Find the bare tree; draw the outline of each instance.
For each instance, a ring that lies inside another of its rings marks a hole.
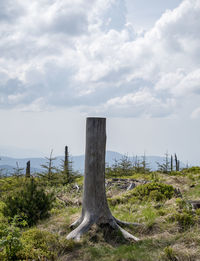
[[[45,157],[46,161],[47,160],[46,164],[42,164],[41,166],[44,170],[43,172],[38,174],[41,178],[42,177],[46,179],[46,180],[50,182],[54,180],[55,176],[55,171],[56,173],[57,169],[53,164],[53,161],[57,160],[56,159],[56,158],[52,156],[53,152],[53,150],[51,150],[50,155],[49,157]]]
[[[159,164],[161,163],[157,162],[158,167],[158,171],[168,174],[166,173],[169,173],[170,169],[169,155],[167,151],[165,154],[165,159],[163,163],[164,164]]]
[[[68,146],[65,146],[65,152],[64,167],[64,175],[66,175],[66,178],[69,179],[69,159],[68,150]]]
[[[171,154],[170,166],[171,164],[171,172],[173,172],[173,156]]]
[[[30,178],[30,161],[28,161],[26,165],[26,178]]]
[[[150,172],[149,164],[146,159],[146,156],[145,151],[142,157],[141,166],[140,170],[141,168],[140,172],[142,172],[146,173]]]
[[[72,169],[72,161],[69,156],[68,146],[65,146],[65,154],[64,159],[61,159],[60,179],[63,184],[67,184],[73,181],[75,176],[78,173],[75,173]]]
[[[175,159],[176,171],[179,171],[180,167],[180,162],[177,157],[176,152],[175,154]]]
[[[24,168],[20,168],[19,165],[18,161],[17,163],[16,161],[16,168],[13,168],[13,176],[19,177],[23,175],[23,173],[22,173],[24,170]]]
[[[135,172],[138,173],[140,172],[141,166],[141,162],[137,155],[136,154],[133,165],[134,167]]]
[[[106,118],[87,118],[86,131],[86,143],[85,164],[84,187],[83,193],[83,197],[82,214],[80,218],[71,225],[71,227],[79,226],[71,232],[67,237],[67,239],[72,239],[79,240],[82,234],[88,231],[93,224],[102,225],[100,226],[109,225],[113,229],[119,230],[125,238],[133,239],[134,241],[138,241],[139,239],[122,229],[119,225],[128,223],[120,221],[113,217],[110,210],[108,206],[105,190],[105,158],[106,136]]]

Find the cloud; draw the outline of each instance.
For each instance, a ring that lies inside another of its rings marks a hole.
[[[25,110],[38,110],[51,107],[77,107],[84,112],[126,117],[165,117],[178,113],[179,106],[195,96],[199,98],[200,90],[199,48],[200,42],[200,0],[185,0],[174,10],[166,11],[151,29],[142,35],[134,29],[134,25],[127,23],[126,18],[127,11],[125,1],[104,0],[86,1],[76,0],[72,1],[56,0],[38,0],[29,3],[18,1],[14,4],[9,1],[1,1],[0,24],[5,25],[0,27],[1,40],[0,45],[0,92],[1,96],[0,103],[1,108],[11,108],[16,107]]]
[[[87,33],[88,21],[87,10],[85,13],[85,9],[87,6],[87,0],[85,6],[82,1],[74,1],[72,5],[69,1],[65,1],[61,0],[62,1],[55,1],[51,4],[46,5],[46,10],[38,3],[35,11],[41,10],[41,15],[38,23],[34,29],[40,33],[57,34],[61,33],[65,35],[75,36],[79,36],[82,34]]]
[[[164,117],[168,115],[173,112],[174,103],[173,99],[169,99],[163,102],[161,101],[163,100],[158,99],[147,90],[143,90],[135,93],[130,93],[124,96],[113,98],[107,101],[102,110],[102,107],[98,108],[95,112],[97,114],[101,113],[102,111],[108,115],[108,116],[129,117],[136,117],[140,116],[149,117]]]
[[[200,107],[196,108],[191,114],[191,118],[193,119],[197,119],[200,118]]]
[[[9,0],[1,0],[0,3],[0,22],[3,23],[14,23],[20,16],[24,14],[24,10],[23,7],[18,0],[16,0],[14,5],[13,6],[13,1]]]
[[[162,75],[162,76],[155,87],[156,90],[160,90],[167,91],[171,93],[171,95],[178,97],[183,97],[186,95],[191,95],[200,94],[200,69],[193,70],[193,71],[189,73],[182,69],[178,69],[176,72],[168,73]]]
[[[116,1],[111,1],[108,3],[106,4],[108,5],[106,9],[104,7],[103,12],[101,19],[102,26],[101,24],[101,29],[107,32],[110,30],[114,30],[118,31],[123,30],[124,26],[126,23],[126,13],[127,13],[125,0],[114,0]]]

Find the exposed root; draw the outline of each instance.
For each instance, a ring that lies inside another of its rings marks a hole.
[[[70,240],[68,239],[73,239],[77,241],[79,241],[81,236],[88,231],[93,224],[94,223],[91,219],[85,218],[79,226],[70,233],[68,234],[67,239]]]
[[[119,226],[118,227],[118,228],[121,232],[125,239],[131,239],[135,241],[136,242],[140,241],[139,240],[139,239],[128,232],[124,230],[124,229]]]
[[[70,227],[72,228],[76,226],[78,226],[78,227],[68,234],[67,239],[73,239],[79,241],[81,236],[89,230],[94,223],[98,224],[97,223],[96,221],[90,218],[86,217],[84,219],[81,217],[73,223]],[[140,240],[139,239],[123,229],[118,225],[132,225],[139,226],[142,224],[134,223],[124,222],[117,219],[113,217],[108,223],[112,228],[116,230],[120,230],[122,234],[125,239],[130,239],[136,241],[136,242]],[[100,223],[99,226],[101,227]]]
[[[83,219],[82,216],[80,217],[74,222],[70,225],[70,229],[71,227],[72,229],[78,226],[82,223]]]
[[[136,223],[132,222],[134,223],[130,222],[123,221],[116,219],[118,218],[113,217],[116,222],[118,225],[127,226],[131,225],[133,226],[137,226],[138,227],[143,225],[139,223]]]

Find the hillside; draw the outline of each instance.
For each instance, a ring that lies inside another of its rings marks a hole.
[[[45,164],[46,160],[45,158],[14,158],[2,156],[0,156],[1,160],[0,161],[0,169],[4,169],[4,173],[8,173],[9,174],[13,172],[13,168],[16,168],[16,162],[18,162],[20,168],[26,168],[26,163],[29,159],[31,162],[31,171],[32,173],[36,172],[40,172],[42,170],[41,167],[42,164]],[[73,169],[82,173],[84,172],[84,160],[85,156],[83,155],[79,155],[81,156],[71,156],[70,159],[71,160]],[[155,156],[146,156],[146,158],[147,164],[150,169],[155,170],[157,169],[157,163],[161,164],[165,161],[165,157]],[[106,151],[106,161],[109,166],[113,165],[115,161],[115,160],[119,160],[123,158],[124,155],[117,152],[110,151]],[[60,167],[64,158],[64,156],[56,156],[56,161],[55,159],[54,164],[57,168],[61,168]],[[131,156],[127,157],[132,161],[134,162],[136,159],[136,157],[129,157]],[[142,156],[138,156],[136,160],[142,161]],[[181,167],[184,167],[184,165],[181,161]]]
[[[112,232],[110,228],[102,227],[93,227],[87,234],[83,236],[80,242],[76,242],[65,239],[70,230],[70,224],[75,221],[81,212],[81,205],[83,178],[75,178],[72,183],[65,185],[59,182],[57,178],[51,185],[45,184],[45,189],[47,193],[54,191],[55,195],[55,200],[49,213],[49,217],[43,220],[39,220],[35,226],[26,227],[22,229],[18,237],[22,245],[16,256],[16,260],[30,260],[93,261],[97,260],[108,261],[143,261],[182,260],[188,261],[192,260],[196,261],[200,260],[200,213],[199,206],[194,203],[200,200],[200,167],[194,167],[183,171],[165,174],[156,172],[144,173],[133,173],[127,177],[123,176],[123,171],[119,177],[112,178],[107,172],[106,185],[108,202],[112,213],[116,218],[129,222],[135,222],[141,224],[137,226],[130,226],[125,228],[141,240],[137,243],[125,240],[118,234]],[[5,198],[15,189],[15,195],[24,182],[22,178],[5,178],[0,180],[1,195],[0,202],[0,232],[7,219],[2,213]],[[134,184],[131,190],[126,191],[130,184]],[[4,251],[0,254],[0,258],[6,256]],[[37,182],[42,183],[41,178]],[[25,187],[23,184],[23,192]]]

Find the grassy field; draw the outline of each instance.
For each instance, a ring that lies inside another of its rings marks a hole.
[[[111,186],[107,187],[107,196],[111,211],[114,216],[120,220],[140,223],[140,226],[129,226],[124,229],[141,239],[137,243],[125,240],[118,232],[112,230],[108,227],[99,227],[95,226],[77,242],[65,239],[70,230],[69,225],[78,218],[81,212],[82,186],[83,178],[78,178],[73,184],[65,185],[59,185],[46,187],[46,191],[53,191],[55,196],[55,200],[51,209],[49,217],[40,221],[36,225],[29,227],[24,227],[20,226],[19,231],[18,240],[22,246],[16,252],[16,258],[11,260],[80,260],[91,261],[95,260],[108,261],[130,261],[185,260],[200,260],[200,209],[193,209],[190,200],[200,200],[200,168],[193,168],[169,174],[155,173],[137,174],[127,177],[133,179],[150,181],[149,183],[137,186],[132,190],[128,192],[118,186],[113,182]],[[1,237],[0,251],[0,260],[9,260],[5,253],[6,244],[2,244],[2,240],[5,240],[5,232],[4,237],[2,232],[6,223],[9,231],[11,231],[11,224],[8,217],[5,217],[3,213],[4,203],[3,199],[6,193],[13,189],[12,183],[17,187],[12,178],[0,179],[1,192],[0,211],[0,220],[1,224],[0,233]],[[75,183],[81,187],[78,192],[74,186]],[[17,231],[18,225],[13,225]],[[176,192],[180,190],[181,194]]]

